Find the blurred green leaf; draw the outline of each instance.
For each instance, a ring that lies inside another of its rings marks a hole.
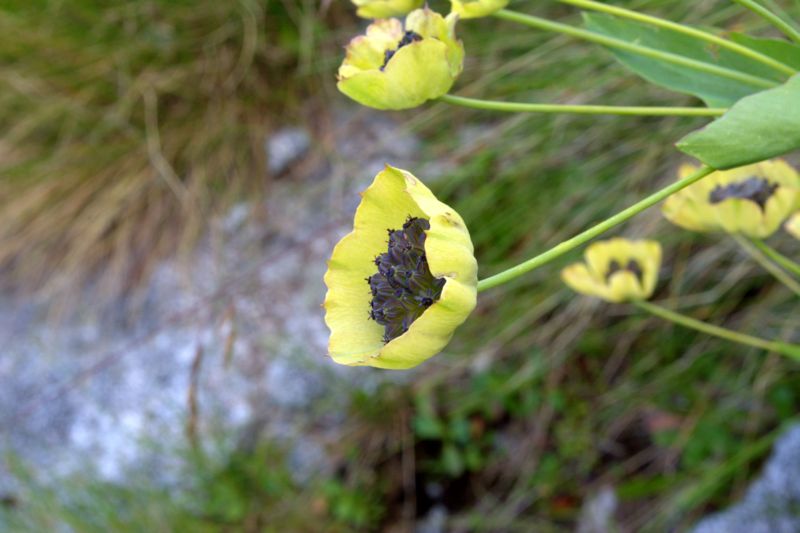
[[[731,40],[737,43],[748,47],[796,69],[800,70],[800,45],[788,41],[775,39],[759,38],[740,33],[731,33],[729,36]]]
[[[588,29],[602,34],[706,63],[777,81],[784,81],[782,75],[770,68],[750,59],[682,34],[604,15],[584,13],[584,20]],[[759,88],[746,83],[703,72],[684,66],[667,63],[633,53],[619,50],[611,50],[615,57],[625,66],[649,81],[665,88],[699,97],[710,107],[728,107],[743,97],[758,92]]]
[[[413,425],[415,433],[419,439],[438,439],[442,437],[444,433],[444,425],[437,419],[425,416],[418,416],[414,418]]]
[[[464,460],[456,446],[447,443],[443,448],[441,457],[442,465],[447,474],[453,477],[456,477],[460,475],[464,472]]]
[[[684,152],[715,168],[722,169],[732,168],[782,155],[800,147],[800,75],[795,75],[784,85],[744,98],[730,109],[727,113],[704,128],[691,133],[677,143],[677,147]]]

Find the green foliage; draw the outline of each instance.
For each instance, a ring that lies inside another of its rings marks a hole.
[[[706,43],[689,36],[601,14],[584,14],[586,27],[596,32],[696,60],[708,65],[723,67],[760,78],[778,82],[783,81],[781,74],[749,58],[743,57],[726,49],[717,49]],[[621,50],[611,50],[616,58],[627,67],[649,81],[669,89],[697,96],[706,102],[709,107],[727,107],[743,97],[759,91],[764,87],[741,81],[722,77],[713,73],[703,72],[686,66],[673,64]]]
[[[795,43],[783,40],[755,37],[745,34],[737,32],[733,32],[728,36],[732,41],[762,53],[768,56],[794,68],[800,71],[800,44]]]
[[[782,155],[800,148],[800,73],[781,86],[746,97],[735,104],[727,113],[704,128],[683,138],[677,145],[680,150],[715,168],[724,169],[732,168]]]
[[[322,492],[326,499],[331,518],[337,523],[356,530],[374,530],[383,514],[383,508],[379,492],[362,487],[350,488],[335,479],[330,479],[323,483]]]

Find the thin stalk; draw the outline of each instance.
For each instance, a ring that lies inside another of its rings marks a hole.
[[[620,115],[657,116],[704,116],[715,117],[723,115],[727,110],[726,108],[680,107],[617,106],[597,105],[575,105],[505,102],[484,100],[451,95],[444,95],[438,100],[454,105],[476,109],[496,111],[515,112],[554,113]]]
[[[741,235],[733,234],[732,236],[741,247],[761,266],[780,282],[797,295],[800,296],[800,284],[792,278],[789,275],[776,265],[753,244],[747,239]]]
[[[786,270],[792,273],[796,276],[800,277],[800,265],[771,247],[762,240],[758,239],[750,239],[754,246],[770,259]]]
[[[644,301],[631,302],[641,309],[658,317],[701,332],[737,343],[774,352],[780,353],[800,362],[800,346],[782,342],[767,340],[706,323],[702,321],[689,317],[652,303]]]
[[[747,47],[701,30],[660,18],[640,13],[635,11],[590,0],[556,0],[563,3],[573,5],[580,8],[611,14],[615,16],[649,24],[653,26],[665,28],[675,32],[684,34],[716,45],[753,60],[761,63],[790,76],[798,72],[794,68],[766,55]]]
[[[508,10],[495,11],[494,16],[501,19],[515,22],[539,29],[557,32],[606,46],[623,50],[669,63],[679,65],[702,72],[742,82],[759,88],[771,88],[777,86],[779,82],[766,79],[682,56],[677,54],[666,52],[568,25],[555,22],[545,19]]]
[[[570,251],[629,219],[674,193],[700,180],[714,171],[711,167],[703,166],[692,174],[654,193],[640,201],[583,232],[526,261],[492,276],[479,281],[477,287],[479,292],[508,282],[526,273],[542,266],[560,257]]]
[[[800,32],[789,23],[785,21],[767,9],[763,6],[752,0],[732,0],[736,3],[744,7],[757,14],[774,26],[787,36],[796,42],[800,43]]]

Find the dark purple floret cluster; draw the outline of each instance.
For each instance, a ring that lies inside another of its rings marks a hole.
[[[389,238],[387,252],[379,255],[375,259],[377,273],[367,278],[372,296],[369,313],[369,317],[385,328],[383,340],[387,343],[406,332],[412,323],[429,307],[440,298],[445,279],[436,279],[431,273],[424,248],[426,232],[431,227],[427,220],[410,216],[400,229],[388,229]]]
[[[402,38],[399,42],[396,48],[391,50],[386,50],[384,53],[384,60],[383,64],[380,69],[383,70],[386,66],[395,53],[403,47],[414,42],[420,41],[423,39],[422,36],[411,30],[407,30],[404,34]]]
[[[709,202],[713,204],[719,203],[728,198],[739,198],[749,200],[756,203],[763,211],[768,200],[777,189],[778,185],[769,182],[763,178],[751,177],[743,181],[728,184],[724,186],[718,185],[712,190],[709,196]]]
[[[606,274],[606,281],[608,281],[612,274],[622,270],[630,272],[634,274],[641,284],[643,280],[643,271],[638,262],[631,258],[624,266],[614,259],[610,261],[608,272]]]

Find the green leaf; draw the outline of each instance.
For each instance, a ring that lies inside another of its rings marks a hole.
[[[720,169],[732,168],[782,155],[800,147],[800,73],[781,86],[743,98],[721,117],[703,128],[689,134],[676,144],[679,149],[712,167]]]
[[[584,13],[583,17],[587,28],[595,32],[659,50],[679,55],[709,64],[780,82],[785,77],[773,69],[758,62],[683,34],[605,15]],[[612,53],[622,64],[649,81],[665,88],[699,97],[710,107],[728,107],[741,98],[764,89],[750,84],[699,71],[689,67],[668,63],[629,52],[613,49]]]
[[[788,41],[782,40],[752,37],[745,34],[737,33],[731,33],[729,36],[730,40],[759,52],[798,70],[800,70],[800,45]]]

